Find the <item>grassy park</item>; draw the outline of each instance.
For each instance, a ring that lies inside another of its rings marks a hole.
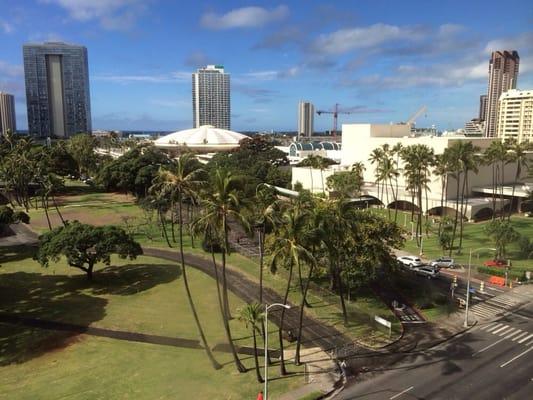
[[[253,372],[238,374],[232,365],[231,354],[216,350],[225,341],[218,309],[214,280],[201,273],[189,268],[191,287],[207,337],[216,358],[225,367],[215,372],[197,343],[197,331],[189,310],[178,267],[154,258],[141,257],[133,261],[114,259],[111,267],[99,267],[93,283],[87,283],[85,276],[61,262],[44,269],[31,259],[29,252],[16,248],[4,248],[0,273],[0,313],[16,313],[32,318],[102,328],[103,335],[79,334],[0,323],[0,399],[37,399],[46,391],[46,398],[70,398],[74,399],[101,398],[169,399],[174,398],[252,398],[261,387],[254,379]],[[302,368],[288,363],[289,370],[296,373],[282,379],[273,379],[269,386],[273,397],[303,383]],[[106,337],[105,330],[120,331],[172,339],[176,339],[176,344],[164,345]],[[250,331],[235,318],[231,323],[237,346],[252,346]],[[238,297],[230,296],[230,308],[236,309],[244,304]],[[247,368],[253,368],[253,357],[245,355],[243,360]],[[275,365],[270,373],[273,378],[280,376]],[[276,331],[272,324],[271,340],[275,343]],[[178,339],[184,339],[181,347]]]

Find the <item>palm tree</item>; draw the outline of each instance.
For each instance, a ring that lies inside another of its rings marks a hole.
[[[223,304],[221,305],[223,321],[227,339],[233,356],[236,367],[239,372],[246,372],[246,369],[238,357],[233,341],[229,324],[230,314],[226,273],[226,258],[230,251],[228,236],[230,228],[227,219],[231,219],[241,224],[246,231],[250,231],[250,225],[242,213],[243,203],[243,199],[241,193],[237,190],[241,185],[240,179],[223,169],[217,169],[214,174],[211,184],[211,192],[206,194],[202,200],[203,212],[196,222],[199,226],[205,227],[212,233],[211,238],[219,239],[222,258],[222,300]]]
[[[202,170],[193,168],[193,157],[189,154],[184,154],[175,161],[172,169],[161,169],[155,179],[156,184],[163,193],[167,193],[171,196],[176,196],[178,205],[179,243],[180,259],[184,285],[186,292],[188,301],[205,351],[214,369],[220,369],[221,365],[216,361],[211,351],[206,338],[193,300],[188,281],[186,264],[185,263],[183,245],[183,234],[182,201],[184,196],[191,197],[195,197],[199,188],[204,182],[201,178]]]
[[[276,240],[271,247],[271,261],[270,270],[275,273],[279,265],[283,265],[288,266],[289,273],[283,301],[283,305],[287,303],[289,291],[291,286],[294,266],[300,268],[301,262],[308,262],[310,265],[314,263],[314,258],[309,250],[304,246],[306,233],[308,228],[308,211],[299,207],[292,207],[285,209],[280,218],[279,223],[275,228],[275,234]],[[282,375],[286,375],[284,360],[283,337],[282,333],[284,324],[285,308],[281,310],[280,323],[278,332],[280,344],[280,371]]]
[[[525,143],[519,143],[515,140],[510,143],[509,146],[510,147],[509,152],[510,160],[516,163],[516,169],[514,182],[513,184],[511,200],[512,201],[514,200],[515,190],[516,184],[517,184],[522,172],[522,168],[529,169],[529,162],[526,150],[528,149],[529,145]],[[509,209],[508,220],[510,221],[512,209],[512,204]]]
[[[449,148],[446,148],[444,153],[435,156],[435,160],[433,165],[434,169],[434,174],[440,177],[441,181],[441,196],[440,203],[441,213],[439,223],[438,232],[439,238],[441,234],[444,215],[444,204],[445,200],[447,201],[448,178],[450,173],[450,165],[449,161],[450,155]]]
[[[248,304],[239,310],[239,320],[245,323],[246,328],[251,328],[253,338],[254,354],[254,358],[257,381],[261,383],[264,382],[260,372],[258,358],[257,343],[256,334],[259,330],[258,326],[261,326],[264,320],[263,306],[258,303],[252,303]]]
[[[377,196],[379,200],[383,203],[382,198],[383,194],[382,192],[380,198],[380,187],[381,179],[380,170],[380,166],[382,162],[384,154],[383,153],[383,149],[379,148],[376,148],[371,152],[369,160],[373,166],[375,165],[374,169],[375,183],[377,187]]]
[[[395,174],[395,191],[393,191],[394,195],[395,203],[395,222],[397,222],[398,205],[397,203],[399,191],[398,183],[398,179],[401,174],[401,173],[399,165],[401,154],[402,148],[403,150],[403,145],[399,142],[393,146],[391,150],[391,155],[396,155],[396,157],[394,169],[396,173]]]
[[[470,192],[469,187],[469,172],[478,173],[478,166],[480,161],[480,157],[478,154],[480,149],[472,144],[472,142],[466,142],[463,147],[464,150],[460,152],[460,157],[459,159],[463,169],[463,184],[461,196],[461,219],[459,239],[459,253],[462,249],[462,245],[464,225],[464,218],[462,217],[465,213],[466,206],[464,201],[465,195],[469,195]]]

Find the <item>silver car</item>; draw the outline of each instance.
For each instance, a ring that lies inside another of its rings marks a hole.
[[[413,269],[416,274],[419,275],[427,277],[428,279],[437,278],[440,274],[440,273],[436,268],[425,266],[421,267],[418,267]]]
[[[430,266],[432,267],[443,268],[453,268],[455,267],[455,263],[453,258],[445,257],[440,257],[430,262]]]

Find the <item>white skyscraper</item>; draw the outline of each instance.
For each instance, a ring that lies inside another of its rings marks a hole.
[[[203,125],[211,125],[217,128],[229,130],[231,128],[230,117],[231,110],[230,103],[230,75],[224,72],[224,67],[220,65],[209,65],[204,68],[198,69],[198,72],[192,74],[192,91],[193,113],[193,127],[197,128]]]
[[[15,111],[14,96],[8,93],[0,92],[0,136],[6,134],[8,130],[12,133],[16,133],[16,126]]]
[[[310,138],[314,131],[314,107],[312,103],[303,101],[300,100],[298,110],[299,110],[298,125],[298,139],[301,137],[305,137]]]
[[[497,128],[498,136],[505,140],[510,139],[515,139],[519,142],[533,142],[533,90],[521,90],[512,89],[500,95],[499,106],[498,123]]]

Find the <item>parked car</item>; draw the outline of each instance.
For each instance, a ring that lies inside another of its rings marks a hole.
[[[445,257],[440,257],[430,262],[430,266],[432,267],[443,268],[455,268],[455,263],[453,258]]]
[[[507,262],[504,260],[492,259],[494,260],[488,260],[483,263],[484,266],[491,267],[503,267],[507,265]]]
[[[440,272],[435,268],[427,266],[424,266],[420,267],[416,267],[412,270],[418,275],[427,277],[428,279],[437,278],[440,274]]]
[[[415,256],[402,256],[397,258],[398,262],[405,266],[406,266],[412,269],[412,268],[424,266],[420,258]]]

